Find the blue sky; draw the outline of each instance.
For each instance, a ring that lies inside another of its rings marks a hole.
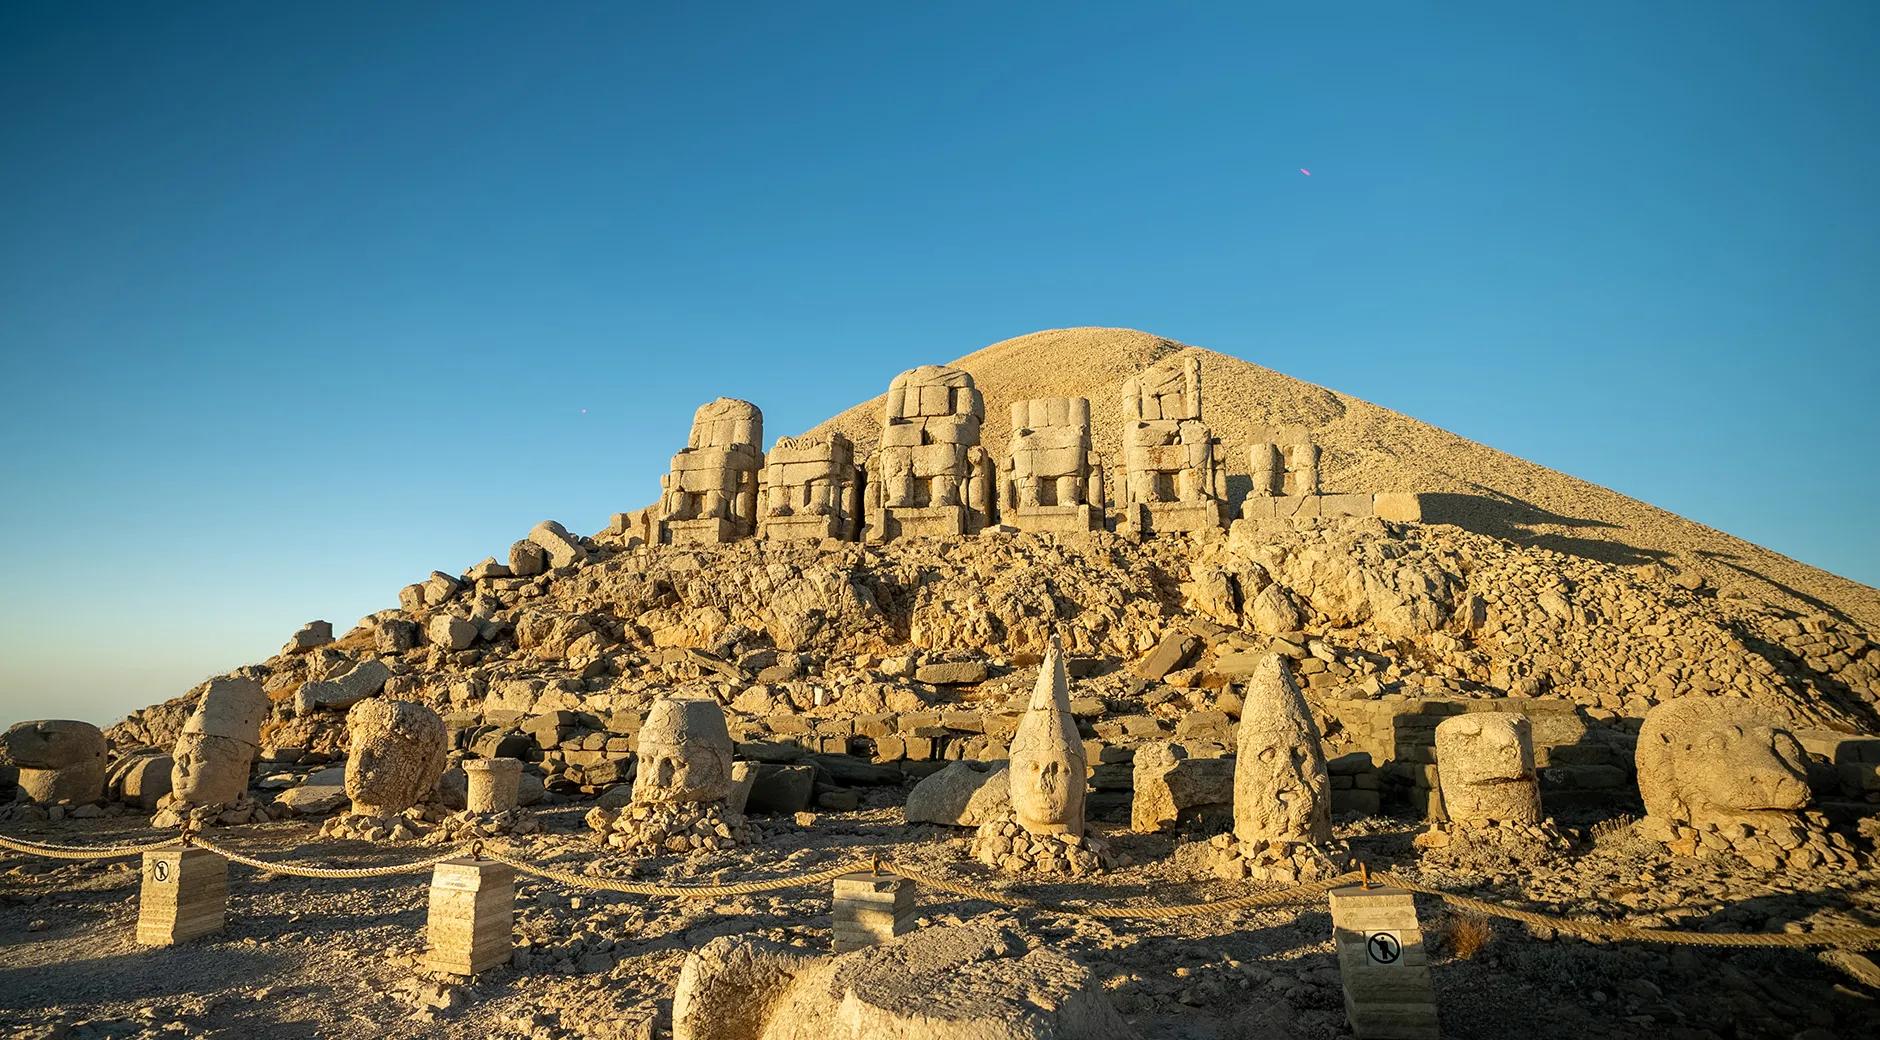
[[[435,567],[454,571],[504,547],[545,516],[591,532],[612,512],[645,505],[696,404],[720,393],[758,400],[774,437],[880,391],[895,372],[1039,328],[1120,324],[1200,344],[1374,401],[1867,582],[1879,582],[1875,334],[1880,280],[1879,8],[1867,3],[1482,5],[1024,4],[9,4],[0,8],[0,537],[10,550],[0,613],[0,720],[54,715],[106,721],[275,649],[307,618],[347,625]]]

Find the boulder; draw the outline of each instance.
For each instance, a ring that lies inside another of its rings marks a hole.
[[[462,583],[455,577],[440,571],[433,571],[431,575],[422,585],[422,598],[424,605],[435,607],[447,601],[460,590]]]
[[[1002,922],[983,920],[960,926],[923,928],[877,945],[832,957],[817,957],[761,938],[721,936],[689,955],[681,970],[673,1001],[673,1040],[1129,1040],[1140,1035],[1118,1013],[1095,974],[1085,965]]]
[[[1160,680],[1169,673],[1183,666],[1200,647],[1200,640],[1187,632],[1177,631],[1165,634],[1148,655],[1137,661],[1132,669],[1141,678],[1152,681]]]
[[[512,576],[510,568],[493,557],[488,557],[472,566],[466,574],[471,580],[485,580]]]
[[[547,568],[548,558],[546,551],[540,546],[526,539],[514,543],[510,548],[508,569],[514,577],[531,577],[542,574]]]
[[[379,694],[392,673],[388,665],[376,658],[369,658],[360,662],[339,678],[303,684],[294,696],[294,710],[297,716],[305,716],[319,710],[344,710],[364,699]]]
[[[747,796],[744,811],[748,813],[794,813],[808,809],[814,793],[816,770],[812,765],[760,764],[755,771],[752,784]]]
[[[586,551],[572,535],[558,522],[546,519],[534,527],[529,533],[528,540],[543,550],[547,555],[549,566],[558,568],[584,561],[587,557]]]
[[[334,642],[333,630],[330,622],[323,620],[315,620],[307,623],[295,632],[283,649],[282,653],[293,653],[325,645]]]
[[[432,618],[427,627],[427,637],[433,645],[452,651],[459,651],[469,648],[480,634],[479,627],[467,618],[441,614]]]
[[[416,622],[400,619],[388,618],[378,624],[375,634],[375,646],[380,654],[391,654],[411,649],[418,644],[421,630]]]
[[[933,685],[964,685],[982,682],[988,677],[987,665],[982,661],[962,661],[925,664],[916,669],[915,676],[917,681]]]
[[[1233,804],[1235,761],[1229,758],[1190,758],[1183,747],[1169,742],[1153,742],[1137,748],[1133,760],[1132,830],[1143,833],[1155,833],[1172,828],[1186,812],[1216,808],[1231,809]]]
[[[918,782],[908,794],[905,809],[907,823],[929,823],[965,827],[974,827],[1010,812],[1009,776],[1005,762],[955,761]]]

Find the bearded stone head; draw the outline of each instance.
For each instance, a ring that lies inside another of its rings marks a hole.
[[[721,707],[709,700],[668,698],[655,701],[638,736],[638,759],[631,801],[638,804],[692,803],[722,801],[730,796],[733,747]]]
[[[1243,842],[1325,843],[1331,839],[1329,777],[1318,730],[1303,696],[1280,655],[1269,655],[1260,665],[1246,688],[1238,731],[1234,786],[1234,834]]]
[[[1638,737],[1637,764],[1640,793],[1649,815],[1666,821],[1703,827],[1742,823],[1769,823],[1787,819],[1808,806],[1807,757],[1798,740],[1753,702],[1742,698],[1687,696],[1658,705],[1648,713]]]
[[[1009,751],[1009,786],[1014,813],[1021,826],[1031,833],[1083,835],[1087,769],[1082,742],[1069,708],[1068,679],[1061,649],[1054,645],[1045,655],[1028,709],[1015,730]]]
[[[347,714],[350,744],[345,774],[345,788],[357,812],[383,816],[398,814],[430,796],[444,771],[447,755],[447,732],[441,718],[422,704],[374,698],[359,702]]]

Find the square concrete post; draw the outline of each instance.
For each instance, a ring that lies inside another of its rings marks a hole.
[[[1358,1040],[1438,1040],[1440,1034],[1430,972],[1412,895],[1409,891],[1385,886],[1367,887],[1355,886],[1333,890],[1329,895],[1335,943],[1349,1024]]]
[[[911,880],[891,875],[859,872],[835,878],[832,912],[834,937],[833,951],[840,954],[874,945],[912,930],[915,887]]]
[[[144,945],[171,945],[222,930],[226,921],[227,862],[223,857],[199,848],[173,848],[144,853],[136,939]]]
[[[512,954],[514,906],[514,869],[494,862],[463,857],[436,864],[430,891],[425,968],[456,975],[473,975],[509,962]]]

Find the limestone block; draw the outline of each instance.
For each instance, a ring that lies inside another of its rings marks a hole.
[[[834,879],[831,915],[834,953],[840,954],[885,942],[912,930],[915,913],[915,885],[910,879],[859,871]]]
[[[1029,707],[1015,730],[1008,753],[1011,801],[1017,822],[1030,834],[1066,834],[1077,838],[1083,836],[1087,769],[1086,755],[1069,704],[1069,687],[1062,649],[1054,644],[1044,655]]]
[[[1173,827],[1185,811],[1215,807],[1229,808],[1234,804],[1234,759],[1191,759],[1184,748],[1168,742],[1153,742],[1138,747],[1133,756],[1131,828],[1140,833],[1162,832]]]
[[[989,820],[1005,816],[1010,810],[1010,778],[1005,762],[980,762],[956,761],[920,780],[908,794],[904,810],[907,823],[927,823],[976,828]]]
[[[1542,821],[1541,800],[1535,770],[1530,725],[1524,716],[1502,712],[1473,712],[1444,720],[1435,728],[1435,745],[1443,807],[1450,821],[1466,827],[1495,822],[1534,824]]]
[[[528,540],[543,550],[547,557],[550,566],[558,568],[585,561],[587,557],[586,551],[572,535],[557,521],[545,520],[536,525],[529,533]]]
[[[1379,518],[1387,521],[1417,523],[1422,522],[1422,511],[1421,496],[1415,493],[1393,492],[1381,492],[1373,496],[1373,514]]]
[[[345,788],[356,812],[376,816],[393,816],[431,796],[445,767],[447,746],[446,731],[442,720],[426,706],[411,702],[372,699],[359,702],[347,714],[350,748],[346,765]]]
[[[422,585],[422,603],[427,606],[437,606],[447,601],[461,589],[461,582],[455,577],[440,571],[433,571],[431,575]]]
[[[490,861],[462,858],[437,864],[430,888],[424,965],[428,970],[457,975],[474,975],[508,963],[512,955],[515,893],[513,868]]]
[[[468,759],[462,764],[467,778],[465,809],[474,813],[497,813],[517,808],[519,804],[519,789],[523,763],[513,758]]]
[[[488,557],[472,566],[466,575],[473,580],[485,580],[510,577],[512,573],[507,565],[498,562],[494,557]]]
[[[746,799],[746,813],[796,813],[808,809],[815,793],[816,769],[811,765],[765,763],[757,765]]]
[[[934,685],[967,685],[982,682],[987,678],[987,665],[982,661],[958,661],[926,664],[919,667],[914,675],[917,681]]]
[[[222,930],[226,920],[227,860],[200,848],[171,848],[143,854],[136,939],[142,945],[172,945]]]
[[[1349,1024],[1357,1040],[1439,1040],[1440,1031],[1428,961],[1411,893],[1397,888],[1353,886],[1329,892],[1334,941]]]
[[[160,799],[172,791],[174,759],[170,754],[139,754],[121,764],[115,771],[114,787],[118,798],[147,812],[155,812]]]
[[[479,636],[480,630],[476,624],[468,619],[444,614],[433,616],[427,626],[427,637],[431,644],[453,652],[469,648]]]
[[[1293,678],[1285,658],[1273,653],[1264,661],[1245,689],[1237,742],[1234,793],[1235,836],[1242,842],[1321,844],[1331,841],[1329,777],[1318,730],[1303,696]]]
[[[654,702],[638,735],[639,762],[634,780],[633,803],[644,805],[725,801],[730,794],[733,747],[722,710],[716,702],[700,699],[663,698]]]
[[[508,567],[511,574],[516,577],[532,577],[542,573],[548,568],[548,552],[529,538],[513,543],[508,554]]]
[[[1318,503],[1319,515],[1323,517],[1367,517],[1372,515],[1374,510],[1374,495],[1360,493],[1318,495]]]
[[[318,710],[344,710],[364,699],[379,695],[393,672],[384,662],[376,658],[362,660],[339,678],[303,684],[294,696],[294,711],[297,716],[306,716]]]
[[[325,645],[333,642],[333,630],[330,622],[323,620],[315,620],[307,623],[295,632],[283,649],[283,653],[292,653]]]

